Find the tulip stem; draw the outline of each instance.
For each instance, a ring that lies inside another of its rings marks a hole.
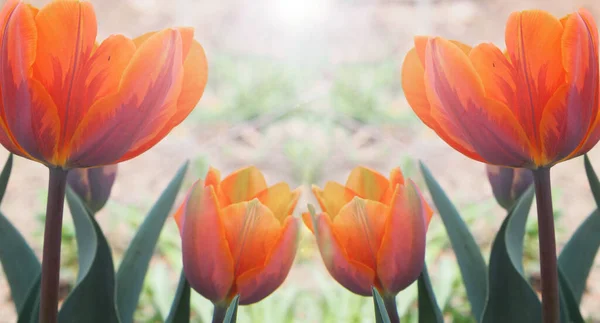
[[[390,323],[400,323],[400,320],[397,308],[397,304],[395,299],[395,295],[384,294],[382,296],[386,310],[390,319]]]
[[[48,196],[45,223],[41,283],[40,306],[39,319],[40,323],[57,323],[60,262],[61,240],[64,201],[67,175],[68,171],[61,168],[49,168],[49,175]]]
[[[223,323],[227,312],[228,307],[227,304],[216,303],[214,307],[214,311],[212,321],[212,323]]]
[[[553,212],[551,191],[550,168],[541,168],[533,171],[538,215],[538,223],[541,277],[542,306],[543,310],[542,317],[544,323],[558,323],[560,319],[558,279],[556,250],[555,233]]]

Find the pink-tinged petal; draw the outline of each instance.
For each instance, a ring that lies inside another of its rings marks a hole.
[[[530,162],[530,145],[523,130],[512,113],[508,108],[497,101],[485,98],[485,93],[483,85],[472,64],[464,52],[455,45],[450,42],[440,38],[436,38],[429,41],[427,48],[425,81],[427,90],[427,95],[432,106],[432,115],[441,127],[454,138],[464,147],[472,147],[482,159],[488,163],[518,167],[527,166]]]
[[[365,296],[370,296],[372,292],[371,289],[375,281],[375,273],[372,269],[357,261],[350,259],[346,252],[345,247],[341,245],[332,225],[330,217],[326,214],[322,214],[317,217],[317,243],[324,263],[329,272],[335,280],[347,289],[354,293]]]
[[[240,296],[239,302],[241,306],[255,303],[267,297],[283,283],[289,272],[293,263],[296,253],[299,238],[298,235],[298,220],[289,216],[285,221],[280,237],[267,257],[263,267],[253,269],[239,276],[236,281],[237,290]]]
[[[380,173],[372,169],[361,166],[357,166],[351,172],[346,183],[346,187],[357,193],[359,197],[366,199],[378,201],[380,200],[389,186],[389,182],[387,178]]]
[[[238,170],[232,173],[222,180],[220,186],[222,191],[229,199],[230,203],[236,203],[253,199],[258,193],[266,189],[267,185],[263,175],[255,166],[250,166]]]
[[[2,14],[7,14],[6,24],[3,28],[2,41],[0,51],[0,86],[2,97],[2,127],[6,136],[1,140],[5,143],[11,143],[6,147],[21,155],[47,164],[51,164],[56,148],[56,144],[60,128],[56,106],[44,88],[39,82],[31,78],[32,72],[32,66],[36,58],[36,44],[38,37],[32,8],[19,2],[12,11],[5,6]]]
[[[187,200],[185,212],[185,217],[182,234],[183,269],[190,286],[204,297],[214,302],[219,302],[226,298],[234,282],[234,263],[226,237],[225,230],[216,203],[216,197],[212,186],[205,187],[198,181],[193,187]]]
[[[166,29],[153,35],[138,48],[123,74],[118,93],[97,101],[91,108],[74,134],[70,149],[70,157],[66,165],[73,167],[87,167],[119,162],[138,156],[130,152],[143,153],[137,147],[158,133],[176,111],[178,97],[182,85],[183,71],[181,57],[182,41],[178,30]]]
[[[558,19],[546,12],[538,10],[511,13],[506,26],[505,39],[507,50],[507,55],[515,69],[514,79],[517,90],[517,105],[510,107],[529,138],[536,148],[536,154],[540,154],[541,142],[539,127],[544,109],[547,104],[560,85],[564,84],[565,74],[562,64],[561,45],[561,37],[563,33],[563,27]],[[515,166],[512,164],[503,164],[507,166]]]
[[[425,253],[425,237],[426,229],[425,212],[421,198],[413,183],[409,181],[405,187],[399,187],[393,200],[389,215],[386,222],[386,228],[378,255],[377,268],[377,274],[385,291],[394,295],[407,287],[417,279],[423,268]]]

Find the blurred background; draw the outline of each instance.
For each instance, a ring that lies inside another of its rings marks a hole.
[[[417,34],[439,35],[468,43],[493,42],[504,48],[504,25],[509,13],[516,10],[540,8],[561,16],[585,6],[600,20],[600,3],[595,0],[266,0],[255,1],[145,0],[92,0],[98,16],[99,41],[116,32],[133,37],[149,31],[180,25],[196,27],[196,39],[204,46],[209,62],[208,86],[200,103],[190,116],[161,143],[136,159],[120,164],[110,202],[97,216],[112,246],[116,264],[151,206],[181,164],[190,159],[192,166],[178,200],[194,181],[203,176],[209,164],[220,169],[225,174],[251,163],[263,170],[270,185],[283,180],[305,190],[296,212],[298,216],[309,203],[315,203],[309,188],[312,183],[322,187],[327,180],[344,181],[350,170],[360,163],[387,174],[392,167],[399,166],[429,196],[418,169],[418,160],[425,162],[461,212],[488,257],[490,244],[505,214],[493,198],[483,164],[468,159],[446,145],[415,116],[405,100],[400,85],[400,67],[406,52],[412,47],[412,37]],[[305,228],[295,265],[283,286],[260,304],[241,308],[238,322],[372,322],[372,300],[354,295],[335,284],[324,268],[312,237]],[[40,256],[47,181],[47,168],[17,157],[2,209]],[[135,322],[163,322],[172,301],[181,267],[180,240],[174,221],[169,220],[162,234],[145,285]],[[435,292],[448,322],[472,322],[460,274],[440,219],[435,216],[428,231],[427,261]],[[595,207],[585,176],[582,157],[552,168],[559,248]],[[77,274],[76,248],[71,218],[66,215],[63,236],[61,283],[66,296]],[[595,263],[583,301],[583,314],[592,322],[600,322],[600,260]],[[526,239],[525,268],[535,286],[539,275],[535,216],[530,217]],[[398,295],[399,309],[406,322],[416,322],[416,285]],[[0,272],[0,322],[16,322],[7,282]],[[213,308],[209,302],[194,294],[192,301],[195,322],[208,322]],[[593,164],[600,170],[600,147],[589,153]],[[2,148],[0,160],[9,156]],[[43,5],[47,1],[35,0],[34,5]]]

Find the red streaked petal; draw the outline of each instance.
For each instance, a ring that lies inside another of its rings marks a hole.
[[[203,296],[213,302],[221,301],[227,297],[234,281],[234,263],[226,237],[225,229],[216,204],[216,197],[212,186],[205,187],[198,181],[193,187],[188,197],[182,234],[183,269],[190,286]]]
[[[485,89],[485,96],[500,102],[510,108],[519,109],[519,103],[516,96],[517,89],[514,79],[514,69],[510,62],[498,47],[490,43],[485,43],[477,45],[470,53],[469,57],[482,82]]]
[[[370,268],[361,263],[350,259],[347,254],[345,248],[340,243],[336,233],[332,227],[331,218],[325,214],[322,214],[317,217],[317,243],[324,263],[329,272],[335,280],[347,289],[354,293],[365,296],[370,296],[372,293],[371,289],[375,282],[375,272]]]
[[[483,160],[488,163],[501,165],[518,167],[530,165],[530,145],[525,134],[510,110],[499,102],[485,98],[483,85],[468,57],[455,45],[441,38],[431,39],[427,48],[426,74],[425,79],[428,97],[432,107],[432,115],[439,125],[457,141],[463,147],[469,147],[477,153],[476,160]]]
[[[240,296],[240,305],[246,305],[258,302],[268,296],[282,284],[289,273],[295,257],[298,243],[298,220],[291,217],[287,217],[279,238],[270,252],[266,259],[263,267],[253,269],[239,276],[236,281],[237,290]]]
[[[385,291],[394,295],[407,287],[417,279],[423,268],[425,255],[426,229],[425,209],[421,203],[422,199],[413,183],[409,181],[406,186],[398,188],[393,199],[389,215],[385,224],[385,231],[377,259],[377,275],[381,282]]]
[[[559,20],[548,13],[540,10],[532,10],[512,13],[506,25],[505,38],[508,56],[515,70],[514,80],[516,85],[518,106],[512,107],[514,115],[516,116],[534,147],[539,147],[541,142],[539,131],[539,127],[544,108],[559,86],[563,84],[565,75],[562,64],[561,47],[561,40],[563,28]],[[536,148],[536,154],[540,153],[540,148]]]

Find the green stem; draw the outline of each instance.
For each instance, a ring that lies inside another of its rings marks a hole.
[[[535,186],[536,198],[538,214],[538,222],[541,276],[542,307],[543,309],[542,317],[544,323],[556,323],[560,322],[559,294],[557,264],[555,234],[554,221],[552,203],[550,173],[550,168],[541,168],[533,171]]]
[[[397,308],[396,300],[395,299],[395,295],[384,294],[382,296],[386,310],[390,319],[390,323],[400,323],[400,320]]]
[[[228,307],[227,304],[215,304],[214,309],[213,317],[212,319],[212,323],[223,323],[223,322],[225,318]]]
[[[68,171],[60,168],[49,168],[49,175],[48,196],[45,223],[41,283],[39,323],[57,323],[60,261],[62,221],[67,175]]]

